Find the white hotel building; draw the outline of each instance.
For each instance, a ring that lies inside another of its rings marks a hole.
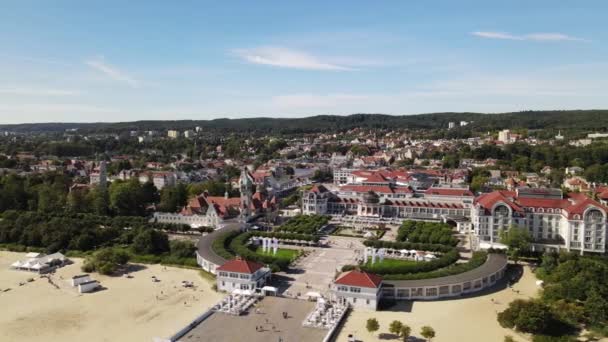
[[[570,194],[565,197],[559,189],[520,188],[515,191],[497,191],[479,196],[471,210],[471,219],[474,235],[478,237],[481,242],[498,242],[500,231],[505,230],[514,225],[527,228],[533,239],[532,247],[536,250],[561,250],[602,253],[606,252],[607,227],[607,208],[603,205],[582,194]]]

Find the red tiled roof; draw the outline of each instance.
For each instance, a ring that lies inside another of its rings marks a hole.
[[[413,191],[407,187],[398,187],[392,188],[388,186],[380,185],[345,185],[339,188],[342,191],[351,191],[359,193],[366,193],[372,191],[378,193],[389,194],[396,193],[410,193]]]
[[[244,260],[240,259],[234,259],[225,263],[216,269],[219,271],[223,271],[240,273],[253,274],[258,270],[264,267],[264,265],[253,261]]]
[[[353,270],[345,273],[340,276],[335,282],[335,284],[345,285],[350,286],[370,288],[377,288],[382,284],[382,279],[380,276],[370,273]]]
[[[608,208],[604,206],[583,194],[568,194],[568,198],[560,199],[537,198],[529,197],[517,197],[515,192],[507,191],[495,191],[491,193],[484,194],[477,198],[475,202],[490,211],[494,205],[499,202],[503,202],[511,207],[515,211],[523,212],[523,208],[544,208],[563,209],[567,213],[567,217],[571,218],[575,215],[581,215],[590,207],[595,207],[608,212]]]
[[[430,195],[451,196],[474,196],[472,192],[470,190],[466,189],[441,188],[430,188],[424,192],[426,195]]]

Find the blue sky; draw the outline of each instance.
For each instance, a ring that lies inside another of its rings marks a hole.
[[[401,114],[448,111],[502,112],[532,109],[577,109],[608,108],[608,27],[605,23],[608,1],[298,1],[34,1],[3,1],[0,25],[0,123],[67,121],[71,122],[230,118],[264,116],[297,117],[320,114],[380,113]]]

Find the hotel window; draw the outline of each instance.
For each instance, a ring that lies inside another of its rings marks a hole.
[[[427,288],[426,291],[426,296],[428,297],[432,297],[437,296],[437,288]]]
[[[361,288],[357,287],[350,287],[350,292],[356,293],[360,293],[361,292]]]
[[[347,292],[348,290],[349,289],[345,286],[340,286],[336,289],[339,291],[343,292]]]

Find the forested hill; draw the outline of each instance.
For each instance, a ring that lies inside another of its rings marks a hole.
[[[180,130],[191,129],[198,125],[207,131],[220,131],[270,133],[307,133],[341,131],[356,128],[385,128],[434,129],[447,128],[449,122],[472,121],[468,128],[482,131],[509,128],[541,129],[545,128],[569,130],[584,130],[597,131],[608,130],[608,110],[569,110],[567,111],[529,111],[494,114],[470,113],[440,113],[409,115],[355,114],[346,116],[322,115],[300,118],[269,118],[265,117],[255,118],[203,120],[155,121],[145,121],[110,123],[47,123],[0,125],[0,130],[23,132],[49,131],[54,132],[77,128],[81,132],[116,132],[131,130],[156,130],[175,129]]]

